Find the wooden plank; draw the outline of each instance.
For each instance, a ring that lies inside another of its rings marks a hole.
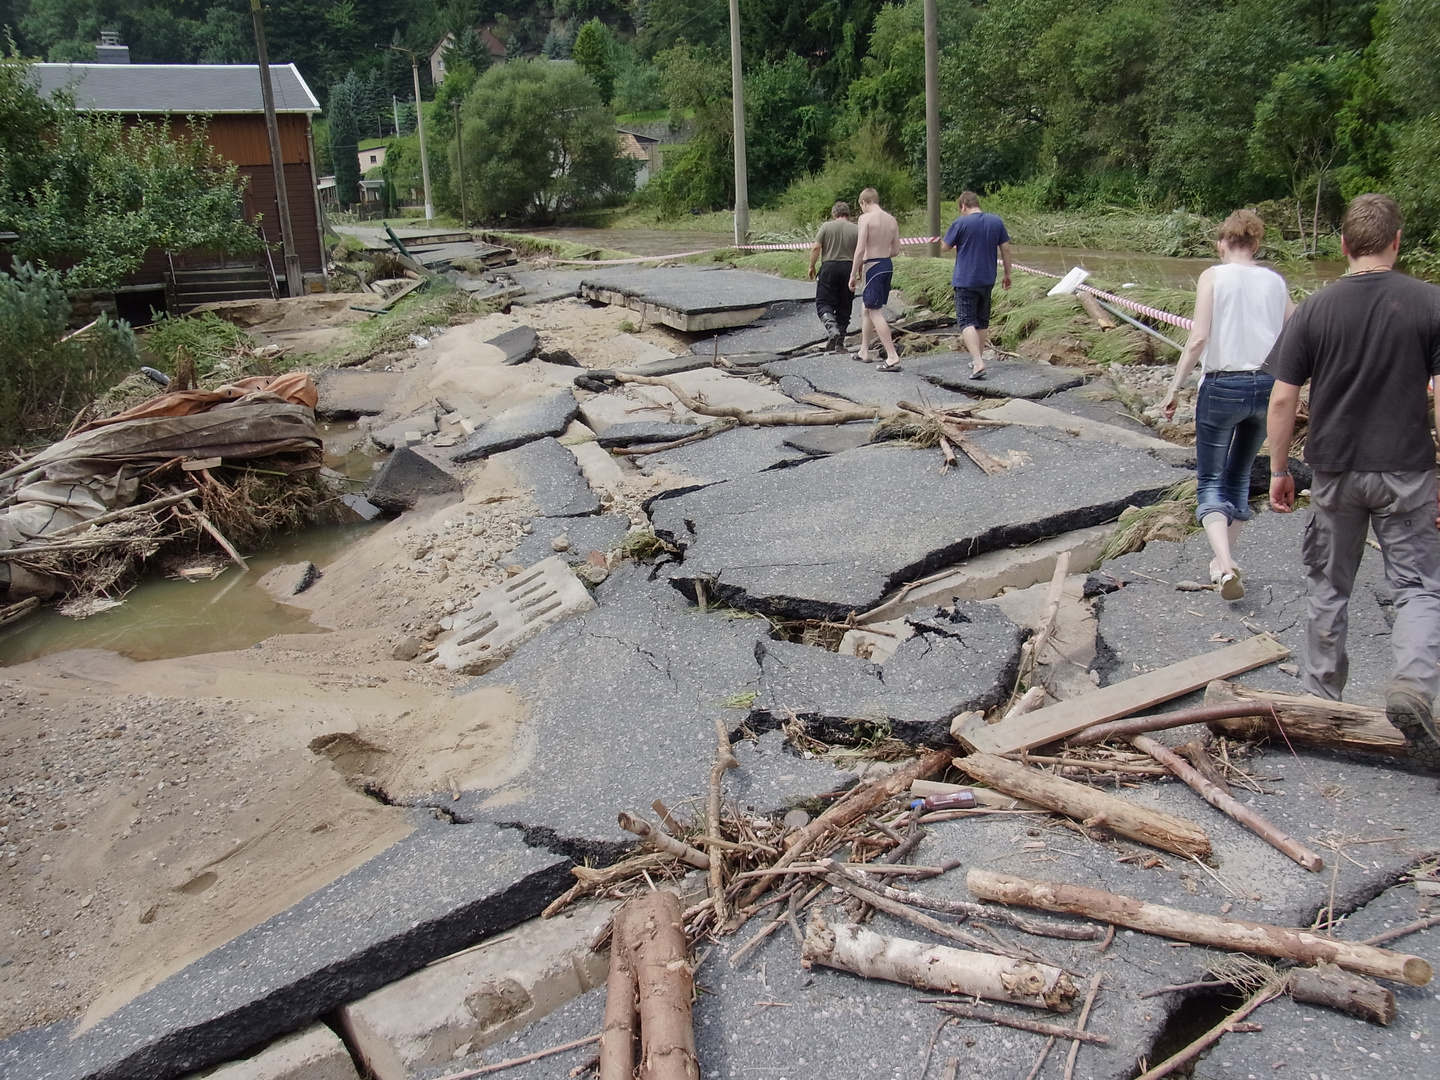
[[[956,732],[958,738],[979,753],[1004,754],[1043,745],[1063,738],[1089,726],[1124,717],[1206,686],[1213,680],[1224,679],[1288,657],[1291,651],[1269,635],[1258,635],[1243,642],[1146,673],[1067,701],[990,726],[976,719]]]

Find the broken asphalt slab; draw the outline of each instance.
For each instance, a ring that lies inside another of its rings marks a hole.
[[[1155,502],[1182,474],[1143,452],[1048,431],[1010,427],[977,432],[971,437],[982,449],[1012,465],[989,477],[963,457],[958,467],[942,475],[938,452],[893,445],[865,447],[786,468],[757,472],[693,490],[662,493],[647,505],[658,534],[683,549],[682,561],[667,570],[675,584],[693,593],[695,580],[704,580],[711,596],[744,610],[795,617],[837,618],[869,610],[893,588],[975,555],[1114,520],[1126,506]],[[835,528],[834,507],[846,506],[847,527]]]
[[[559,436],[577,415],[578,407],[572,391],[564,390],[511,408],[484,423],[451,453],[451,461],[465,462],[487,457],[547,437]]]
[[[569,860],[526,845],[517,833],[484,825],[443,825],[417,811],[417,831],[292,907],[208,953],[81,1032],[73,1020],[30,1029],[0,1042],[0,1075],[43,1080],[163,1080],[236,1057],[278,1035],[300,1029],[324,1013],[456,951],[532,917],[570,883]]]
[[[702,430],[699,425],[671,423],[656,421],[634,421],[609,425],[598,437],[599,445],[607,449],[642,444],[670,442],[693,435]]]
[[[939,406],[973,402],[975,398],[938,387],[902,368],[902,372],[881,372],[872,365],[857,363],[847,354],[789,359],[764,365],[762,371],[781,382],[781,391],[798,400],[802,394],[818,392],[843,398],[861,405],[894,408],[898,401]]]
[[[989,709],[1007,698],[1014,684],[1024,632],[996,608],[971,602],[933,613],[927,618],[911,620],[917,631],[881,666],[853,656],[845,656],[812,646],[782,641],[760,643],[761,688],[754,707],[771,724],[778,725],[793,715],[806,725],[807,733],[828,742],[853,739],[857,725],[877,726],[908,742],[939,746],[948,739],[950,721],[958,712]]]
[[[667,471],[706,484],[748,476],[768,470],[792,466],[808,460],[808,456],[791,448],[787,441],[813,429],[807,427],[768,426],[758,428],[742,427],[722,432],[704,440],[632,459],[644,474],[650,477]]]
[[[1275,692],[1302,693],[1297,669],[1303,662],[1306,613],[1305,572],[1301,551],[1305,515],[1279,515],[1267,510],[1259,511],[1242,531],[1235,553],[1242,566],[1246,597],[1231,603],[1212,591],[1178,592],[1174,586],[1181,582],[1208,584],[1211,552],[1203,533],[1195,533],[1182,542],[1151,541],[1143,550],[1106,563],[1090,577],[1096,588],[1109,589],[1121,581],[1125,586],[1095,598],[1102,646],[1096,664],[1106,685],[1251,637],[1254,628],[1267,631],[1292,650],[1287,666],[1295,675],[1273,663],[1239,678],[1246,685]],[[1350,679],[1344,698],[1355,703],[1383,706],[1385,685],[1392,669],[1390,625],[1393,620],[1393,597],[1385,580],[1380,552],[1366,549],[1350,602]]]
[[[980,397],[1003,397],[1040,399],[1084,384],[1090,379],[1087,373],[1078,369],[1053,366],[1030,361],[996,359],[987,362],[983,380],[970,378],[971,362],[968,353],[934,353],[903,359],[902,364],[907,371],[945,388]]]
[[[702,332],[713,329],[747,324],[762,316],[771,305],[785,301],[813,301],[815,285],[770,275],[736,270],[683,265],[663,268],[614,272],[606,270],[587,274],[579,290],[584,298],[634,309],[649,321],[660,322],[686,332]]]
[[[517,487],[530,490],[532,500],[543,517],[571,517],[596,514],[600,508],[599,499],[586,480],[574,455],[554,438],[543,438],[492,456],[489,461],[513,475]]]
[[[597,608],[553,627],[518,648],[505,665],[466,687],[509,686],[531,711],[518,733],[517,757],[527,766],[501,787],[462,792],[458,803],[445,791],[435,801],[465,818],[517,825],[530,840],[578,857],[612,858],[635,841],[615,823],[620,809],[645,814],[655,798],[677,808],[706,793],[716,744],[715,715],[734,716],[727,724],[734,730],[743,723],[760,678],[755,646],[768,638],[768,622],[734,613],[701,614],[664,582],[647,580],[648,569],[624,564],[596,590]],[[822,761],[805,761],[786,752],[755,757],[756,766],[742,783],[727,780],[727,792],[764,812],[781,808],[762,796],[779,792],[804,798],[840,787],[855,778]]]
[[[534,328],[527,325],[521,325],[485,342],[499,349],[503,355],[503,365],[513,366],[526,362],[538,354],[540,346],[538,335]]]
[[[810,457],[821,457],[854,449],[869,442],[875,426],[870,420],[839,425],[819,425],[812,427],[793,429],[794,433],[786,437],[783,444]]]
[[[413,509],[419,500],[426,498],[462,495],[464,485],[460,478],[426,454],[410,447],[401,447],[393,452],[367,486],[363,494],[371,504],[388,513],[400,513]]]

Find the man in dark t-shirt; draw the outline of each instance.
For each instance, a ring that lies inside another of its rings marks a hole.
[[[858,226],[851,221],[849,204],[839,200],[832,207],[831,220],[821,225],[811,249],[808,277],[817,282],[816,297],[817,313],[827,332],[827,345],[831,350],[842,348],[847,335],[855,294],[847,286],[858,235]]]
[[[1305,456],[1312,468],[1311,513],[1301,547],[1307,571],[1306,691],[1339,701],[1348,676],[1347,607],[1369,528],[1375,529],[1396,609],[1391,639],[1395,665],[1386,693],[1387,719],[1405,735],[1413,760],[1440,770],[1440,742],[1432,712],[1440,682],[1440,522],[1437,513],[1436,447],[1431,433],[1426,388],[1440,373],[1440,289],[1395,271],[1402,221],[1397,205],[1385,195],[1366,194],[1351,202],[1342,227],[1342,241],[1349,263],[1349,274],[1311,296],[1297,309],[1263,366],[1275,379],[1267,417],[1272,466],[1271,507],[1282,514],[1294,510],[1295,491],[1283,451],[1292,441],[1301,385],[1311,382]]]
[[[961,214],[948,228],[942,241],[942,251],[956,253],[952,284],[955,300],[957,324],[972,361],[972,378],[982,378],[985,370],[984,350],[988,334],[993,288],[996,278],[997,253],[1004,264],[1003,287],[1008,290],[1011,285],[1011,257],[1010,238],[1002,219],[981,209],[975,192],[967,190],[960,195],[956,205]]]

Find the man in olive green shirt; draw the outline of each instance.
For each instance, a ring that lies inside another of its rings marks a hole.
[[[816,310],[827,332],[827,347],[833,349],[842,348],[848,331],[849,320],[853,309],[854,293],[849,287],[849,275],[858,235],[858,227],[851,221],[848,204],[842,201],[834,203],[831,220],[821,225],[810,251],[809,278],[817,281]],[[817,258],[820,265],[817,279]]]

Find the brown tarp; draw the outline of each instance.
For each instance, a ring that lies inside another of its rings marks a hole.
[[[248,395],[262,391],[270,393],[286,401],[314,409],[318,402],[318,390],[308,373],[296,372],[273,377],[251,377],[211,390],[179,391],[158,396],[111,417],[95,420],[79,429],[78,433],[133,420],[156,417],[192,415],[210,410],[220,404],[238,401]]]

